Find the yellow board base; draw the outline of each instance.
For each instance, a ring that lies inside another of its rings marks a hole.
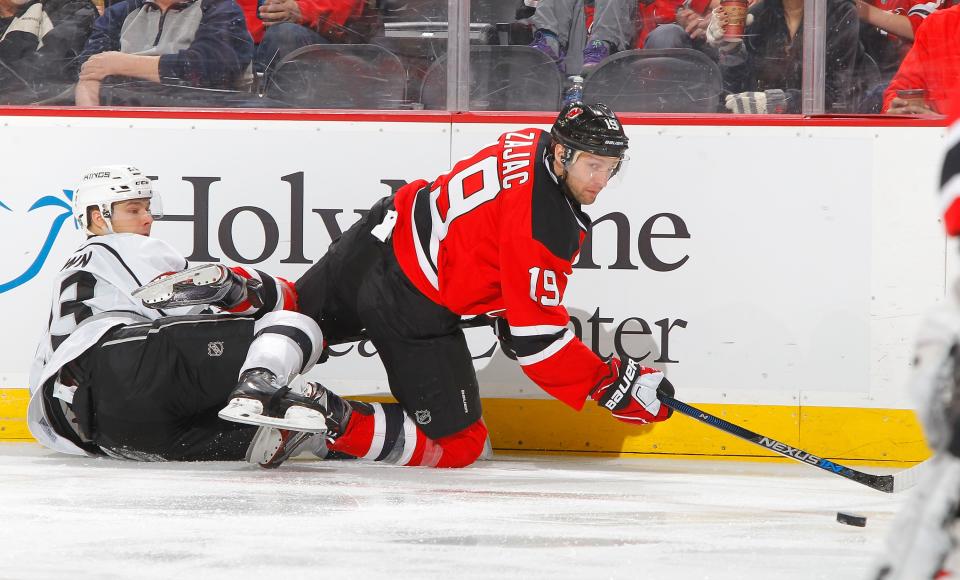
[[[489,430],[494,449],[504,451],[622,455],[647,455],[681,457],[725,458],[744,460],[764,460],[780,457],[757,446],[677,413],[667,422],[639,427],[613,420],[607,411],[589,403],[579,414],[555,400],[514,399],[483,399],[484,418]],[[848,462],[882,464],[890,466],[913,464],[930,456],[914,413],[910,410],[758,405],[692,404],[703,410],[745,428],[822,457]],[[0,440],[32,440],[25,421],[29,392],[24,389],[0,389]],[[357,397],[363,400],[390,400],[382,397]]]
[[[589,404],[579,414],[558,402],[544,400],[488,399],[483,401],[484,413],[495,449],[693,456],[724,457],[743,459],[778,456],[751,443],[677,413],[665,423],[637,427],[610,418],[608,411]],[[700,409],[745,428],[822,457],[840,460],[857,460],[880,463],[916,463],[930,456],[913,412],[909,410],[714,404],[693,404]]]
[[[26,422],[27,406],[29,399],[29,391],[25,389],[0,389],[0,440],[17,440],[32,441],[33,437],[29,433]]]

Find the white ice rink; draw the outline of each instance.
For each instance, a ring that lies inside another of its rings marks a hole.
[[[166,579],[313,578],[325,580],[388,579],[556,578],[707,579],[859,579],[881,546],[884,535],[905,495],[887,495],[804,465],[728,462],[498,455],[464,470],[410,469],[348,461],[327,462],[295,460],[271,472],[241,463],[144,464],[58,455],[28,443],[1,443],[0,448],[0,577],[15,579]],[[869,517],[865,529],[836,523],[837,510],[854,511]]]

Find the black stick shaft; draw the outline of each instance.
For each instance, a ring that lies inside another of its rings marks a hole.
[[[741,427],[668,396],[659,395],[661,402],[671,408],[687,416],[779,454],[841,476],[880,491],[890,493],[894,493],[894,478],[891,474],[882,476],[865,473],[820,457]]]

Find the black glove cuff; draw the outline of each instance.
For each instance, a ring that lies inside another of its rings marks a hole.
[[[495,333],[500,344],[501,349],[509,359],[516,360],[517,356],[508,322],[505,318],[497,317],[494,321],[493,325]]]

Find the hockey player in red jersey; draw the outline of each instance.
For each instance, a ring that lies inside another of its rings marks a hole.
[[[328,253],[297,281],[301,312],[317,320],[329,340],[365,332],[380,354],[396,404],[368,404],[344,400],[320,386],[306,396],[282,392],[261,373],[242,379],[221,418],[275,427],[275,446],[260,457],[263,465],[276,466],[294,451],[287,416],[302,422],[304,413],[313,413],[332,450],[353,456],[408,465],[455,467],[470,465],[481,454],[488,432],[482,420],[477,376],[459,323],[462,315],[496,313],[498,334],[505,351],[515,357],[528,377],[551,395],[579,411],[589,398],[610,410],[616,418],[635,424],[664,421],[671,412],[657,397],[658,389],[673,394],[673,389],[662,373],[631,360],[601,359],[572,333],[562,299],[572,267],[591,222],[580,206],[592,204],[611,178],[624,170],[628,140],[616,115],[603,105],[575,102],[564,107],[549,133],[532,127],[508,132],[433,181],[417,180],[377,203],[363,219],[331,244]]]

